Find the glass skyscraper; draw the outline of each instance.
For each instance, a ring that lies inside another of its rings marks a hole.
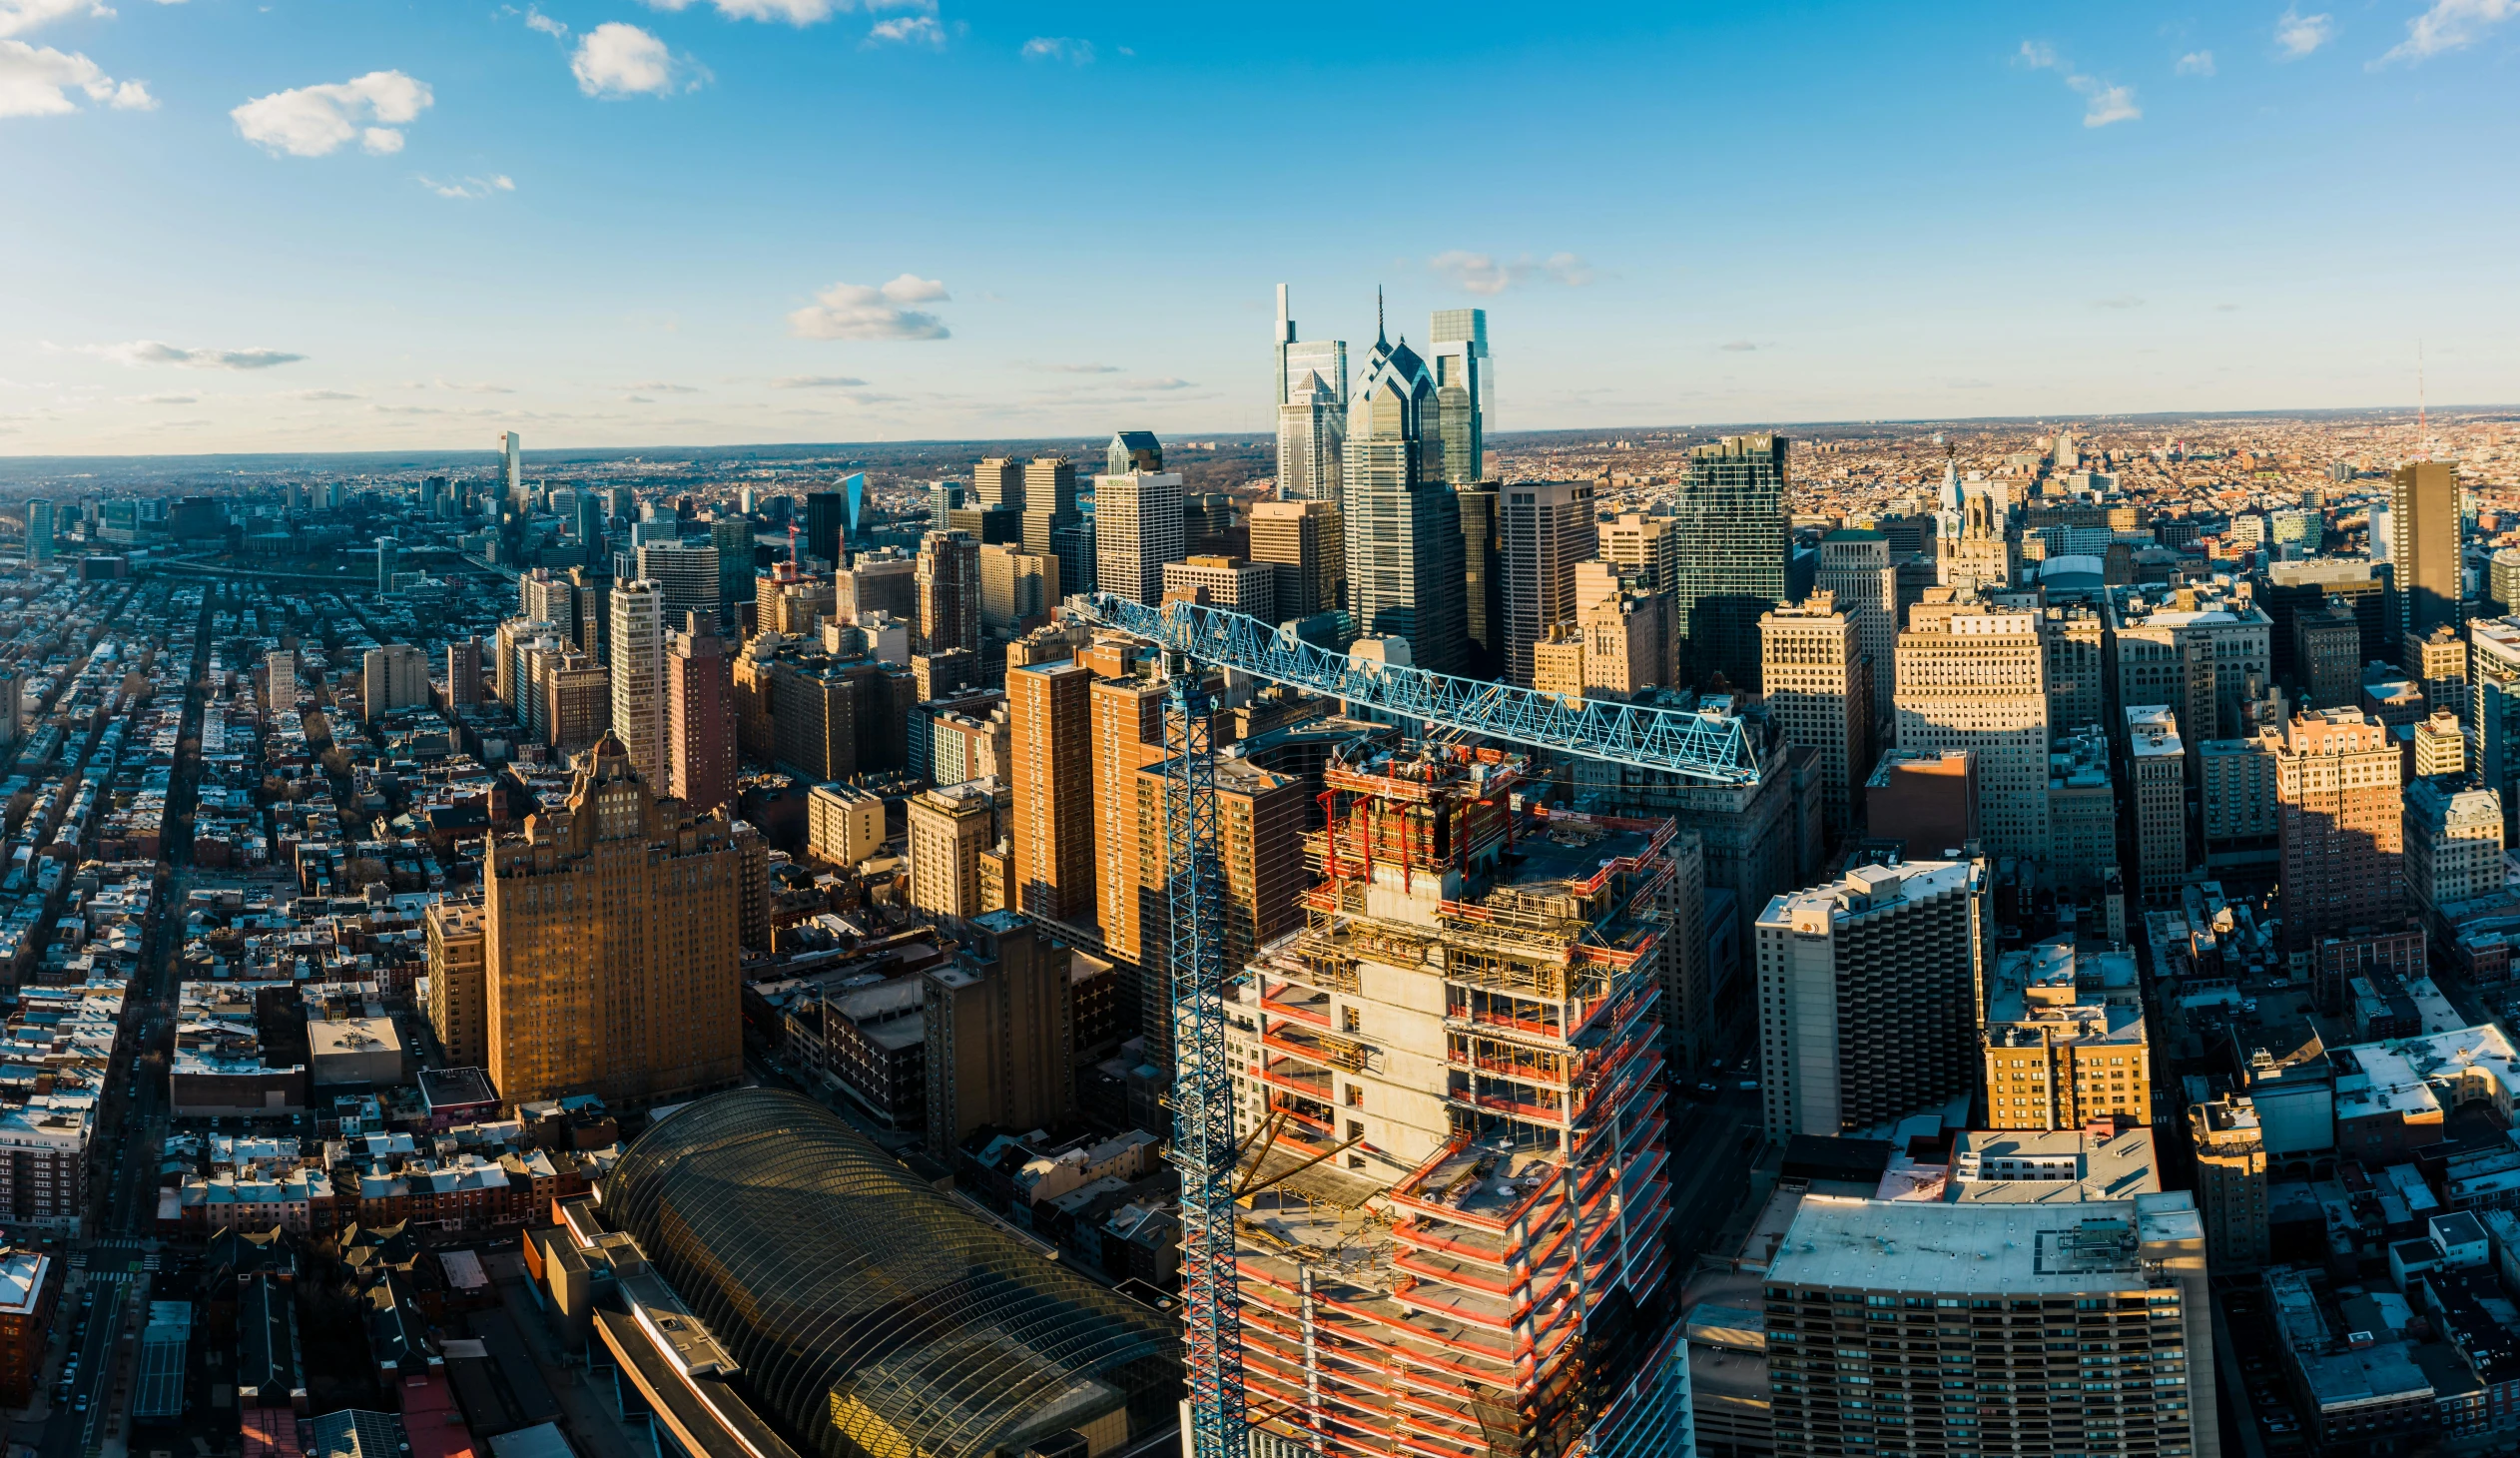
[[[1437,426],[1437,385],[1425,363],[1405,345],[1378,338],[1352,398],[1345,441],[1345,519],[1350,600],[1356,630],[1365,636],[1406,638],[1416,667],[1458,674],[1470,668],[1464,552],[1460,506],[1444,470],[1444,444]]]
[[[1487,323],[1484,308],[1434,311],[1431,322],[1431,363],[1438,389],[1438,408],[1446,469],[1445,478],[1459,486],[1484,479],[1484,436],[1493,407],[1493,386],[1488,364]]]
[[[1718,673],[1734,688],[1758,688],[1762,648],[1759,618],[1784,599],[1789,532],[1783,497],[1787,473],[1788,440],[1780,434],[1733,435],[1691,449],[1671,532],[1678,539],[1674,580],[1674,629],[1683,641],[1687,672],[1701,685]]]
[[[54,517],[53,504],[49,499],[33,498],[26,504],[25,559],[30,563],[50,561],[54,556]]]
[[[1297,341],[1295,323],[1287,314],[1287,289],[1281,284],[1278,295],[1275,392],[1278,411],[1278,494],[1282,500],[1340,500],[1345,418],[1349,403],[1345,341]]]

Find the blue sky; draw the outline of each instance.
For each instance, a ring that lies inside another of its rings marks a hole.
[[[516,427],[532,446],[1265,429],[1271,286],[1289,282],[1303,334],[1370,342],[1378,283],[1397,333],[1421,334],[1431,308],[1488,307],[1503,427],[2355,405],[2412,401],[2419,341],[2433,402],[2520,401],[2520,0],[2326,0],[2325,7],[1667,5],[1623,7],[889,3],[824,0],[0,0],[0,170],[16,215],[0,234],[0,454],[464,446]]]

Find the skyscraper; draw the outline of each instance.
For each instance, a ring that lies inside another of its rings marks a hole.
[[[1810,746],[1816,752],[1822,780],[1823,812],[1831,835],[1843,835],[1852,824],[1857,789],[1871,773],[1873,713],[1870,664],[1855,617],[1836,608],[1832,594],[1816,590],[1799,604],[1781,606],[1761,618],[1763,699],[1789,742]]]
[[[1024,464],[1022,485],[1024,550],[1035,555],[1054,557],[1058,563],[1057,592],[1061,596],[1094,590],[1094,565],[1091,533],[1077,505],[1074,463],[1063,457],[1035,456]]]
[[[1983,834],[1989,854],[2045,860],[2049,857],[2048,777],[2051,736],[2039,616],[2029,612],[1996,612],[1981,604],[1956,602],[1952,589],[1937,587],[1910,610],[1908,629],[1897,638],[1896,743],[1902,751],[1969,751],[1975,754]]]
[[[502,494],[502,507],[522,514],[525,510],[524,489],[521,477],[521,438],[517,431],[506,431],[500,439]]]
[[[1090,923],[1094,913],[1094,831],[1088,689],[1094,675],[1079,662],[1061,661],[1012,669],[1006,676],[1012,806],[1011,863],[1014,886],[1008,901],[1015,910],[1073,924]]]
[[[1279,285],[1276,360],[1277,477],[1279,499],[1339,501],[1341,493],[1341,458],[1348,397],[1348,375],[1345,341],[1299,342],[1288,309],[1287,287]]]
[[[581,545],[587,553],[589,562],[600,561],[605,539],[605,511],[601,495],[592,489],[578,493],[575,505],[575,531]]]
[[[995,808],[988,790],[980,783],[958,783],[931,788],[911,797],[906,808],[910,887],[908,897],[911,906],[942,916],[967,919],[980,914],[980,856],[994,839]]]
[[[964,532],[932,530],[925,536],[916,562],[919,650],[933,655],[958,648],[978,652],[981,620],[979,543]]]
[[[53,502],[44,498],[32,498],[26,504],[26,535],[25,558],[29,564],[47,562],[54,558],[54,519]]]
[[[607,733],[583,761],[567,803],[527,818],[523,833],[494,842],[484,880],[487,1039],[490,1077],[505,1104],[591,1092],[611,1104],[629,1105],[686,1095],[734,1083],[742,1074],[738,910],[744,857],[761,853],[743,844],[723,815],[668,820],[664,804],[636,772],[621,740]]]
[[[1472,308],[1435,311],[1431,318],[1430,359],[1438,388],[1438,412],[1444,449],[1444,477],[1458,487],[1485,478],[1484,439],[1493,405],[1493,385],[1487,364],[1489,355],[1485,309]]]
[[[446,651],[447,675],[447,699],[450,707],[477,705],[481,702],[483,686],[480,644],[477,638],[449,641]]]
[[[2400,466],[2392,473],[2388,517],[2395,620],[2389,637],[2392,644],[2405,637],[2424,637],[2441,625],[2457,629],[2463,623],[2460,496],[2456,465],[2450,461],[2417,460]]]
[[[841,490],[809,492],[806,498],[805,546],[808,554],[840,566],[845,523],[848,514],[846,497]]]
[[[719,582],[719,616],[712,621],[734,627],[741,624],[738,605],[755,600],[755,535],[752,521],[740,515],[721,515],[709,523],[710,545],[716,550]]]
[[[1463,540],[1465,621],[1468,646],[1466,674],[1487,679],[1501,675],[1504,665],[1505,612],[1500,561],[1500,486],[1495,482],[1485,482],[1455,490]]]
[[[612,698],[612,733],[618,737],[642,784],[663,785],[669,781],[669,748],[664,719],[665,678],[664,663],[665,606],[662,586],[643,578],[617,584],[610,595],[610,686]]]
[[[365,715],[371,719],[408,707],[426,706],[429,686],[425,653],[409,644],[393,644],[367,650],[362,657],[362,696]]]
[[[1130,985],[1140,1008],[1159,1001],[1165,963],[1166,948],[1147,944],[1149,897],[1160,893],[1160,883],[1149,884],[1145,874],[1150,859],[1141,850],[1149,836],[1160,839],[1163,827],[1143,821],[1135,789],[1136,771],[1163,758],[1166,687],[1149,676],[1119,676],[1096,679],[1089,689],[1092,828],[1087,846],[1093,859],[1096,918],[1109,953],[1131,969],[1145,969],[1150,975]]]
[[[1152,605],[1161,601],[1163,563],[1186,557],[1186,541],[1182,505],[1182,475],[1159,470],[1106,473],[1095,477],[1095,579],[1099,590]]]
[[[1815,586],[1830,593],[1836,608],[1856,623],[1859,642],[1872,659],[1875,722],[1888,721],[1894,713],[1895,648],[1898,629],[1897,570],[1890,556],[1887,538],[1876,530],[1847,528],[1829,532],[1822,538]],[[1870,773],[1868,765],[1857,772]]]
[[[1787,478],[1788,440],[1780,434],[1725,436],[1718,442],[1692,447],[1671,530],[1676,541],[1674,594],[1676,627],[1683,640],[1686,671],[1701,683],[1719,674],[1738,689],[1758,687],[1759,617],[1784,598],[1788,527],[1782,496]]]
[[[2364,930],[2395,930],[2403,915],[2401,754],[2386,726],[2356,708],[2337,708],[2300,713],[2285,726],[2275,751],[2282,945],[2298,966],[2305,963],[2322,938]]]
[[[720,620],[724,582],[720,570],[720,550],[712,545],[670,541],[637,548],[637,573],[640,578],[659,585],[666,622],[681,622],[687,613],[701,612],[713,623]]]
[[[1328,500],[1297,500],[1254,503],[1251,514],[1251,560],[1270,564],[1273,571],[1277,614],[1284,621],[1339,610],[1345,595],[1345,545],[1338,507]]]
[[[1422,360],[1405,345],[1378,338],[1352,399],[1347,433],[1345,518],[1351,610],[1356,631],[1370,637],[1400,636],[1409,642],[1416,667],[1453,674],[1468,666],[1469,639],[1459,503],[1445,476],[1434,378]]]
[[[1502,670],[1505,681],[1528,688],[1533,680],[1533,645],[1559,624],[1570,622],[1575,616],[1575,577],[1576,564],[1596,558],[1598,545],[1591,482],[1516,482],[1498,488],[1498,570],[1505,650]]]
[[[1990,878],[1984,861],[1909,861],[1898,865],[1853,867],[1841,881],[1774,898],[1756,923],[1760,1078],[1768,1134],[1775,1140],[1806,1132],[1831,1137],[1939,1106],[1975,1088],[1980,1065],[1978,1022],[1994,933]]]
[[[726,641],[717,634],[711,621],[695,614],[687,617],[684,627],[671,633],[665,659],[670,793],[696,814],[706,814],[732,802],[736,794],[737,756],[735,711]]]
[[[1026,463],[1010,457],[993,456],[980,459],[975,465],[971,490],[971,504],[981,508],[1004,507],[1020,512],[1026,505],[1025,485]]]

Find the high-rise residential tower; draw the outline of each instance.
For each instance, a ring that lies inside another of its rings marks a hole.
[[[670,792],[696,814],[706,814],[734,801],[738,766],[737,729],[727,643],[709,621],[694,614],[670,634],[665,657],[669,778]]]
[[[1833,1137],[1943,1105],[1976,1087],[1980,1064],[1978,1023],[1994,936],[1990,878],[1985,861],[1908,861],[1895,866],[1856,866],[1839,882],[1773,898],[1756,924],[1760,1083],[1769,1136],[1781,1140],[1799,1132]]]
[[[481,654],[479,640],[469,638],[449,642],[446,651],[447,679],[446,697],[450,707],[477,705],[481,702],[483,691]]]
[[[1279,285],[1275,353],[1275,401],[1277,409],[1277,474],[1279,499],[1337,501],[1341,499],[1342,451],[1349,383],[1345,341],[1298,342],[1295,323],[1288,315],[1288,291]]]
[[[1448,674],[1468,667],[1469,644],[1459,504],[1445,474],[1434,377],[1408,345],[1378,338],[1352,399],[1346,445],[1346,529],[1350,602],[1355,629],[1363,636],[1407,639],[1416,667]]]
[[[2460,493],[2456,465],[2448,461],[2417,460],[2398,467],[2391,475],[2389,512],[2389,548],[2395,615],[2389,641],[2425,636],[2438,626],[2460,627],[2463,622]]]
[[[362,692],[364,712],[371,719],[405,708],[426,706],[428,700],[429,682],[425,652],[408,644],[392,644],[366,650],[362,659]]]
[[[1012,806],[1010,907],[1018,911],[1076,925],[1092,922],[1095,912],[1094,805],[1088,691],[1094,676],[1082,663],[1064,660],[1012,669],[1006,675]]]
[[[709,522],[710,545],[716,550],[719,581],[719,616],[711,620],[732,627],[740,626],[739,604],[755,601],[755,535],[753,523],[745,516],[728,514],[716,517]]]
[[[613,730],[643,784],[661,786],[669,782],[669,744],[665,723],[665,606],[662,586],[642,578],[617,584],[609,596],[611,659],[609,666]]]
[[[742,1076],[739,904],[746,857],[761,854],[724,816],[674,818],[635,770],[621,741],[608,733],[581,763],[568,801],[528,818],[522,834],[494,842],[484,877],[486,1012],[490,1078],[506,1105],[584,1093],[623,1106],[683,1096],[731,1084]]]
[[[30,563],[48,562],[55,557],[54,503],[44,498],[32,498],[26,504],[25,559]]]
[[[1429,359],[1437,385],[1437,410],[1444,449],[1444,477],[1459,487],[1485,478],[1484,440],[1493,408],[1493,385],[1488,364],[1487,318],[1484,308],[1436,310],[1431,319]]]
[[[1099,590],[1148,604],[1161,602],[1163,563],[1181,560],[1187,555],[1180,473],[1132,470],[1095,476],[1095,583]]]
[[[921,650],[932,655],[957,648],[978,651],[981,621],[979,543],[966,533],[946,530],[926,533],[917,559],[918,627]]]
[[[1730,436],[1691,449],[1671,529],[1676,545],[1673,590],[1676,625],[1684,643],[1685,671],[1701,683],[1720,673],[1735,688],[1755,689],[1759,682],[1759,617],[1784,599],[1788,533],[1783,494],[1787,478],[1788,440],[1779,434]]]
[[[1575,579],[1576,564],[1596,558],[1598,545],[1591,482],[1512,482],[1496,488],[1499,595],[1502,607],[1505,681],[1528,688],[1533,680],[1533,646],[1557,626],[1575,616]]]
[[[2356,708],[2304,711],[2286,725],[2275,747],[2282,947],[2297,965],[2305,965],[2322,938],[2359,931],[2395,930],[2403,915],[2401,754],[2386,726]]]

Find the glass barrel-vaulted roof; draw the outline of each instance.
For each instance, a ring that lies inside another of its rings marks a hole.
[[[1093,1448],[1172,1424],[1182,1383],[1178,1335],[1171,1321],[1078,1275],[917,1179],[875,1145],[809,1099],[785,1091],[746,1088],[705,1098],[671,1115],[630,1146],[601,1190],[605,1223],[636,1235],[655,1265],[744,1367],[739,1380],[803,1448],[840,1458],[888,1458],[901,1453],[973,1458],[1073,1427],[1097,1439]]]

